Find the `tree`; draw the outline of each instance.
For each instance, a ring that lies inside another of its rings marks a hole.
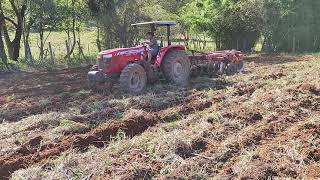
[[[194,33],[201,33],[201,32],[209,34],[215,41],[217,49],[238,49],[246,52],[251,51],[260,35],[262,20],[261,15],[262,3],[258,0],[241,0],[237,1],[233,0],[196,0],[188,4],[183,8],[182,15],[182,23],[184,20],[184,25]]]
[[[5,50],[4,43],[2,38],[3,34],[2,31],[3,33],[3,25],[5,20],[3,15],[1,12],[0,17],[0,58],[3,63],[6,67],[8,70],[7,56]],[[2,6],[2,4],[0,1],[0,6]]]
[[[86,5],[86,1],[82,0],[58,0],[57,3],[57,8],[61,19],[56,26],[58,30],[66,31],[67,35],[67,41],[69,46],[71,46],[70,49],[69,53],[65,56],[65,58],[70,57],[74,50],[76,44],[77,38],[76,31],[80,32],[80,29],[83,24],[88,18],[87,18],[89,14],[88,13]],[[72,38],[71,37],[70,33],[72,34]],[[70,39],[72,39],[72,42],[71,41]],[[79,36],[78,39],[80,38]]]
[[[263,49],[266,52],[316,52],[320,50],[320,35],[319,20],[320,16],[318,12],[320,5],[320,1],[304,0],[298,0],[294,1],[290,0],[277,0],[273,1],[269,0],[264,0],[264,27],[263,34],[264,38]]]
[[[25,16],[23,24],[24,26],[23,31],[23,35],[24,51],[25,61],[28,62],[30,61],[31,64],[34,65],[34,61],[30,46],[30,32],[31,26],[33,23],[33,21],[30,15],[31,15],[33,8],[33,6],[31,6],[33,1],[31,0],[26,0],[26,3],[27,7]]]
[[[44,59],[44,50],[47,39],[53,30],[55,30],[58,23],[62,19],[59,12],[57,10],[56,2],[53,0],[32,0],[30,4],[30,13],[29,18],[30,26],[33,30],[39,34],[39,39],[38,46],[40,51],[39,58],[40,60]],[[48,32],[47,36],[45,36],[45,32]]]
[[[108,1],[98,0],[88,0],[88,6],[90,9],[92,15],[97,22],[99,26],[103,32],[103,42],[104,48],[110,49],[116,47],[122,47],[133,46],[138,32],[135,31],[131,26],[131,24],[137,22],[142,21],[148,18],[141,13],[139,6],[138,1],[134,0],[112,0]]]
[[[0,15],[2,20],[2,24],[1,26],[8,51],[10,59],[17,62],[20,54],[20,42],[22,37],[23,29],[23,23],[27,6],[26,7],[25,1],[20,3],[13,0],[8,0],[11,8],[12,14],[11,14],[14,18],[15,16],[16,21],[5,13],[2,2],[0,5]],[[8,29],[8,25],[7,23],[11,24],[15,30],[15,35],[13,40],[11,40]]]

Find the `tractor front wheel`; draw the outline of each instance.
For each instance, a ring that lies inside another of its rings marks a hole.
[[[186,53],[185,51],[172,49],[168,53],[165,57],[163,61],[161,66],[162,70],[162,72],[167,80],[176,84],[180,86],[187,86],[190,80],[191,70],[191,66],[189,58]]]
[[[128,64],[122,72],[120,76],[120,83],[122,90],[126,91],[127,92],[138,93],[142,91],[145,87],[147,82],[147,76],[145,70],[141,65],[137,64]]]

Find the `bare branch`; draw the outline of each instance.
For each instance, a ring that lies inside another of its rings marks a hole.
[[[15,13],[16,14],[18,15],[19,13],[19,11],[14,2],[14,0],[9,0],[13,10]]]
[[[17,23],[16,23],[11,19],[8,17],[4,17],[4,19],[8,21],[16,27],[18,26]]]
[[[44,45],[45,44],[49,36],[51,35],[52,31],[50,30],[44,41]]]

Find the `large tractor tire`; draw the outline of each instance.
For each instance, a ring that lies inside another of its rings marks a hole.
[[[135,64],[130,64],[125,67],[120,76],[120,85],[122,89],[123,90],[127,92],[136,93],[142,92],[145,87],[147,82],[147,76],[145,70],[141,65],[137,64],[133,63]]]
[[[165,78],[170,82],[172,82],[180,86],[185,86],[189,84],[191,72],[191,65],[190,60],[185,51],[176,49],[173,49],[168,52],[163,61],[161,67],[162,72]]]

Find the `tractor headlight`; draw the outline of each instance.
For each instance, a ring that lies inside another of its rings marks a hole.
[[[99,61],[99,69],[105,69],[109,67],[111,63],[112,55],[108,54],[110,55],[103,55],[101,59]]]

